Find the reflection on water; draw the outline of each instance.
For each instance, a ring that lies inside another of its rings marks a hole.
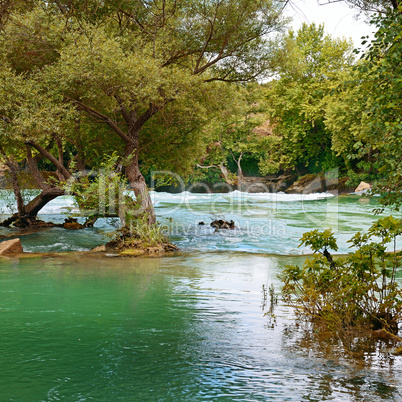
[[[332,333],[315,332],[309,325],[301,326],[289,325],[282,333],[282,337],[284,348],[295,357],[309,361],[320,361],[322,367],[312,378],[317,384],[316,388],[308,396],[309,400],[333,398],[337,394],[339,399],[346,399],[346,395],[352,400],[401,400],[401,395],[400,391],[401,383],[400,377],[402,368],[401,357],[393,355],[396,344],[395,340],[380,340],[369,335],[360,337],[356,334],[344,334],[340,336],[336,336]]]
[[[0,260],[0,400],[95,400],[99,401],[130,400],[248,400],[401,400],[401,357],[391,355],[392,345],[382,341],[363,348],[351,341],[347,346],[337,339],[321,337],[296,324],[292,310],[280,301],[274,306],[275,324],[264,315],[270,304],[263,311],[262,284],[267,290],[272,284],[277,291],[281,287],[276,276],[285,264],[301,262],[300,257],[276,257],[249,253],[217,252],[185,254],[165,259],[89,258],[84,255]]]

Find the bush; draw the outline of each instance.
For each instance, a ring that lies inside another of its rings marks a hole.
[[[125,250],[135,248],[144,249],[148,247],[168,247],[170,252],[177,249],[176,247],[170,244],[168,239],[163,232],[163,228],[158,223],[152,224],[148,224],[147,215],[143,215],[136,218],[130,218],[130,226],[125,226],[110,234],[112,236],[112,240],[106,244],[108,247],[119,250]]]
[[[398,323],[402,314],[402,292],[398,287],[396,280],[397,271],[401,264],[402,253],[396,250],[396,239],[402,232],[402,221],[391,216],[379,220],[373,224],[366,234],[358,233],[349,241],[356,250],[345,257],[333,257],[329,250],[337,251],[338,247],[333,232],[328,229],[322,232],[316,230],[303,234],[300,245],[310,246],[314,253],[313,258],[307,260],[302,267],[293,265],[287,266],[280,276],[284,283],[282,291],[285,301],[296,306],[300,315],[314,322],[321,322],[331,329],[342,328],[354,326],[369,326],[373,329],[384,329],[395,334],[398,330]],[[386,251],[390,244],[393,251]]]

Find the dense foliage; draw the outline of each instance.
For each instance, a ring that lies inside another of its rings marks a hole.
[[[2,3],[0,41],[0,158],[10,169],[19,215],[29,224],[46,202],[65,193],[65,187],[71,178],[80,177],[75,186],[78,202],[84,207],[83,189],[79,190],[78,181],[92,190],[97,181],[84,175],[101,169],[109,155],[115,155],[113,169],[130,185],[136,196],[134,212],[147,213],[151,224],[155,217],[144,176],[153,170],[173,172],[193,179],[218,180],[223,178],[230,184],[240,184],[245,164],[259,164],[260,174],[295,172],[299,174],[324,172],[336,167],[353,181],[377,181],[377,192],[388,194],[382,199],[385,205],[399,206],[401,175],[400,169],[401,97],[401,12],[393,2],[364,2],[357,5],[364,10],[366,5],[380,6],[382,12],[371,20],[377,29],[376,38],[358,61],[353,53],[350,42],[325,35],[323,26],[304,24],[299,31],[274,38],[271,34],[280,32],[286,22],[282,15],[282,2],[227,0],[218,2],[188,1],[66,1],[16,0]],[[24,202],[18,180],[18,170],[29,169],[42,192],[31,202]],[[56,170],[56,176],[49,182],[40,172],[45,169]],[[93,201],[89,195],[88,204],[91,210]],[[236,85],[245,81],[253,81],[248,85]]]
[[[278,78],[269,83],[267,93],[268,115],[274,130],[274,134],[265,138],[266,157],[260,163],[262,173],[274,173],[281,170],[309,167],[311,171],[323,171],[331,169],[339,164],[332,149],[332,134],[326,125],[325,118],[326,108],[332,91],[341,81],[347,73],[353,62],[352,47],[351,43],[343,39],[334,39],[324,33],[324,27],[304,24],[296,34],[292,31],[284,38],[281,46],[278,50],[278,55],[280,62],[278,69]]]
[[[28,164],[43,191],[63,194],[63,183],[73,175],[69,163],[74,160],[81,172],[88,168],[95,169],[100,166],[102,154],[111,154],[115,151],[126,160],[123,170],[140,206],[137,212],[147,214],[150,223],[155,222],[155,215],[143,172],[150,168],[174,170],[179,173],[188,172],[202,155],[208,142],[202,128],[230,103],[230,98],[221,103],[222,96],[233,94],[223,83],[251,80],[269,71],[272,63],[272,43],[270,34],[281,30],[284,25],[281,2],[267,1],[226,0],[221,2],[155,0],[147,2],[139,0],[130,2],[115,0],[101,2],[89,0],[79,1],[21,1],[7,2],[2,12],[0,42],[0,55],[2,67],[0,98],[1,132],[0,144],[4,161],[11,168],[16,162]],[[45,183],[36,167],[44,158],[58,170],[60,185]],[[18,214],[28,222],[34,218],[38,210],[21,204]],[[20,198],[16,179],[16,198]]]

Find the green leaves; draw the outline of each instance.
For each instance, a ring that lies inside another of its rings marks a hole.
[[[32,75],[18,75],[10,68],[6,67],[0,71],[0,115],[3,117],[0,120],[1,145],[5,147],[18,159],[24,151],[23,143],[29,139],[35,138],[39,142],[44,141],[49,134],[55,135],[62,132],[66,125],[70,124],[76,116],[74,109],[68,104],[60,103],[60,98],[53,96],[43,84],[40,76]]]
[[[301,239],[300,238],[301,243],[299,247],[303,245],[310,246],[315,253],[320,252],[325,249],[331,249],[337,252],[338,248],[334,235],[333,230],[327,229],[321,232],[317,229],[310,232],[304,233]]]
[[[349,77],[345,77],[344,85],[339,87],[339,93],[332,98],[327,110],[326,123],[333,134],[333,147],[335,151],[349,161],[349,167],[354,166],[363,170],[367,180],[376,181],[374,191],[378,194],[385,194],[380,200],[381,205],[398,208],[401,203],[400,185],[402,174],[400,168],[401,152],[401,142],[400,135],[402,128],[402,87],[400,78],[402,74],[401,64],[402,54],[402,42],[401,33],[402,19],[400,11],[388,12],[384,14],[375,16],[372,20],[372,24],[376,25],[378,30],[368,50],[354,68]],[[343,113],[347,104],[350,108],[347,114]],[[376,211],[382,212],[382,207]],[[362,161],[366,162],[363,167]],[[360,165],[355,162],[360,161]]]
[[[331,256],[327,249],[337,250],[336,240],[331,230],[320,231],[316,230],[304,234],[301,240],[301,245],[310,246],[316,255],[306,261],[302,267],[292,266],[287,266],[280,277],[284,282],[283,293],[285,300],[294,305],[299,309],[300,314],[315,322],[324,323],[327,327],[338,330],[342,327],[363,325],[370,326],[375,329],[384,328],[394,333],[398,331],[397,323],[402,317],[402,293],[395,279],[397,270],[401,267],[402,253],[396,250],[396,237],[402,235],[402,221],[391,216],[376,221],[366,234],[356,233],[349,242],[357,249],[343,258]],[[387,251],[388,245],[392,245],[392,251]]]
[[[331,93],[337,86],[353,61],[351,43],[324,35],[323,26],[309,25],[304,24],[297,33],[291,32],[283,38],[282,44],[278,51],[278,56],[281,61],[278,67],[279,78],[268,84],[267,98],[268,112],[277,140],[270,138],[266,140],[267,145],[265,161],[260,162],[262,173],[273,173],[277,170],[292,169],[302,165],[309,166],[312,171],[317,172],[324,170],[329,170],[339,163],[331,149],[331,134],[326,125],[325,118],[326,109]],[[273,143],[281,143],[278,147],[274,148]]]

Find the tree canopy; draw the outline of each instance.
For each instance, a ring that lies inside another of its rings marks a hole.
[[[283,3],[275,1],[226,0],[217,2],[164,0],[144,1],[21,1],[4,3],[0,40],[1,62],[7,67],[6,86],[13,86],[13,79],[21,83],[22,102],[14,100],[3,90],[0,96],[11,117],[6,115],[8,130],[18,143],[28,147],[29,151],[52,162],[61,174],[61,180],[67,180],[71,174],[65,154],[67,149],[83,169],[87,165],[96,165],[96,154],[117,151],[125,161],[124,170],[137,199],[139,212],[148,214],[150,223],[154,222],[155,216],[142,171],[148,166],[169,166],[184,167],[202,151],[202,125],[219,109],[218,94],[226,93],[222,86],[223,82],[247,81],[270,72],[273,61],[273,43],[270,34],[280,31],[286,21],[281,14]],[[32,96],[39,106],[36,110],[30,103],[28,94],[40,93],[40,97]],[[30,122],[33,126],[23,127]]]
[[[325,109],[332,90],[338,85],[353,64],[352,44],[344,39],[336,39],[325,34],[323,26],[303,24],[298,32],[291,31],[284,37],[281,47],[277,50],[280,61],[277,71],[277,78],[267,84],[266,100],[268,107],[268,115],[274,130],[273,135],[266,136],[264,140],[265,155],[260,164],[262,173],[274,173],[280,170],[293,169],[309,165],[318,171],[328,169],[338,162],[334,160],[334,155],[331,149],[331,133],[328,129],[325,122]]]

